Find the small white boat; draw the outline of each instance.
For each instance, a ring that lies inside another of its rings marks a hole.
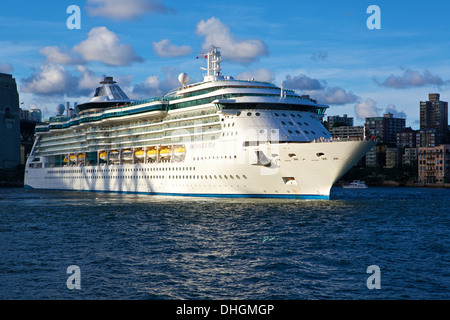
[[[356,180],[354,180],[354,181],[350,183],[343,186],[343,188],[347,188],[362,189],[368,188],[368,187],[364,181]]]

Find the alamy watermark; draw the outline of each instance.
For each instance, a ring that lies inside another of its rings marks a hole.
[[[71,15],[67,18],[66,25],[68,29],[81,29],[81,11],[79,6],[75,5],[71,5],[67,8],[66,12]]]
[[[366,25],[369,30],[377,29],[381,29],[381,10],[379,6],[375,5],[371,5],[367,8],[366,13],[372,15],[367,18]]]
[[[66,285],[69,290],[77,289],[81,289],[81,271],[78,265],[71,265],[67,268],[66,273],[70,275],[66,281]]]
[[[367,267],[366,273],[371,274],[367,279],[366,284],[368,289],[372,290],[373,289],[381,289],[381,272],[379,266],[375,265],[371,265]]]

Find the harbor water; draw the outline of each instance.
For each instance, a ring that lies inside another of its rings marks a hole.
[[[450,189],[414,188],[387,188],[349,189],[334,187],[330,200],[299,200],[166,197],[128,194],[48,191],[13,188],[0,189],[0,299],[14,300],[19,299],[123,299],[132,300],[213,299],[264,300],[421,299],[450,299],[450,212],[449,207]]]

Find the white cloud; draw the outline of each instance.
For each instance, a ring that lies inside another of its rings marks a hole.
[[[13,66],[11,64],[7,63],[2,63],[0,60],[0,72],[3,73],[11,73],[13,70]]]
[[[356,117],[361,120],[363,120],[368,117],[374,117],[379,116],[379,112],[383,111],[382,110],[381,108],[378,108],[375,101],[369,98],[363,100],[356,104],[354,108],[355,110]]]
[[[403,111],[398,111],[395,105],[393,104],[389,104],[386,108],[385,112],[386,114],[389,113],[393,114],[394,117],[399,118],[405,118],[406,120],[407,116],[406,113]]]
[[[256,39],[252,39],[244,40],[235,38],[231,33],[229,28],[218,19],[213,17],[205,21],[202,20],[198,23],[196,31],[198,35],[206,37],[202,46],[203,50],[208,51],[211,45],[213,45],[220,48],[222,56],[230,61],[247,64],[258,60],[262,56],[268,55],[268,47],[262,40]]]
[[[171,90],[178,87],[181,85],[178,79],[179,71],[175,68],[167,67],[162,69],[165,77],[161,79],[159,76],[153,75],[149,76],[141,83],[135,85],[130,96],[134,99],[138,99],[151,97],[156,96],[161,96],[167,94]]]
[[[77,66],[76,69],[80,76],[74,75],[62,65],[52,64],[46,64],[41,66],[39,72],[33,73],[30,77],[21,79],[21,91],[39,96],[78,97],[82,96],[87,97],[92,95],[95,88],[99,86],[99,82],[104,78],[96,74],[82,65]]]
[[[81,77],[78,82],[78,87],[79,89],[84,91],[85,90],[91,92],[93,92],[95,88],[99,86],[99,82],[103,80],[104,79],[100,76],[95,74],[95,73],[88,69],[84,66],[77,66],[77,70],[81,75]]]
[[[114,20],[133,20],[149,13],[160,13],[165,14],[175,11],[162,4],[160,0],[125,0],[127,1],[119,0],[87,0],[87,11],[90,16],[98,16],[108,18]]]
[[[192,52],[192,48],[189,46],[185,45],[181,46],[177,46],[173,44],[168,39],[164,39],[158,42],[153,42],[153,49],[156,53],[158,56],[163,57],[168,57],[167,58],[184,56],[189,54]]]
[[[76,87],[77,79],[68,72],[62,65],[48,64],[41,66],[39,73],[34,73],[30,77],[21,79],[21,89],[23,92],[32,93],[40,95],[53,95],[58,94],[63,95],[65,94],[70,95]]]
[[[39,50],[39,53],[45,56],[46,56],[46,62],[48,63],[61,64],[68,65],[77,64],[81,64],[85,63],[81,58],[71,57],[69,53],[68,53],[66,49],[63,53],[62,49],[56,46],[48,46]]]
[[[283,82],[284,86],[287,88],[293,89],[308,90],[319,90],[324,88],[324,84],[320,81],[309,77],[304,74],[301,74],[297,76],[292,76],[288,74]]]
[[[261,68],[256,70],[243,72],[237,75],[235,79],[242,80],[248,80],[253,78],[256,80],[266,82],[273,82],[275,78],[275,77],[274,73],[270,70],[265,68]]]
[[[317,100],[318,103],[330,105],[343,105],[356,102],[359,98],[358,96],[339,87],[327,87],[320,90],[314,90],[306,91],[305,93],[309,94],[313,99]]]
[[[90,30],[88,38],[77,45],[71,50],[80,54],[87,61],[100,61],[113,66],[120,66],[129,65],[135,62],[141,62],[143,61],[142,57],[138,56],[130,44],[121,44],[119,37],[113,32],[104,27],[97,27]]]
[[[444,84],[444,80],[440,77],[436,75],[431,74],[429,70],[425,69],[423,72],[406,69],[401,76],[395,76],[392,74],[387,78],[381,82],[376,79],[373,80],[380,86],[388,87],[398,89],[410,88],[415,87],[422,87],[426,85],[435,85],[439,86]]]

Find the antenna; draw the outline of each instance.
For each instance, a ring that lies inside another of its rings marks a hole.
[[[219,51],[218,52],[218,48],[211,44],[210,51],[210,52],[202,54],[204,55],[204,56],[207,60],[207,68],[201,67],[202,70],[206,70],[207,72],[204,76],[204,81],[213,81],[224,77],[220,75],[221,67],[220,65],[221,61],[221,55]]]

